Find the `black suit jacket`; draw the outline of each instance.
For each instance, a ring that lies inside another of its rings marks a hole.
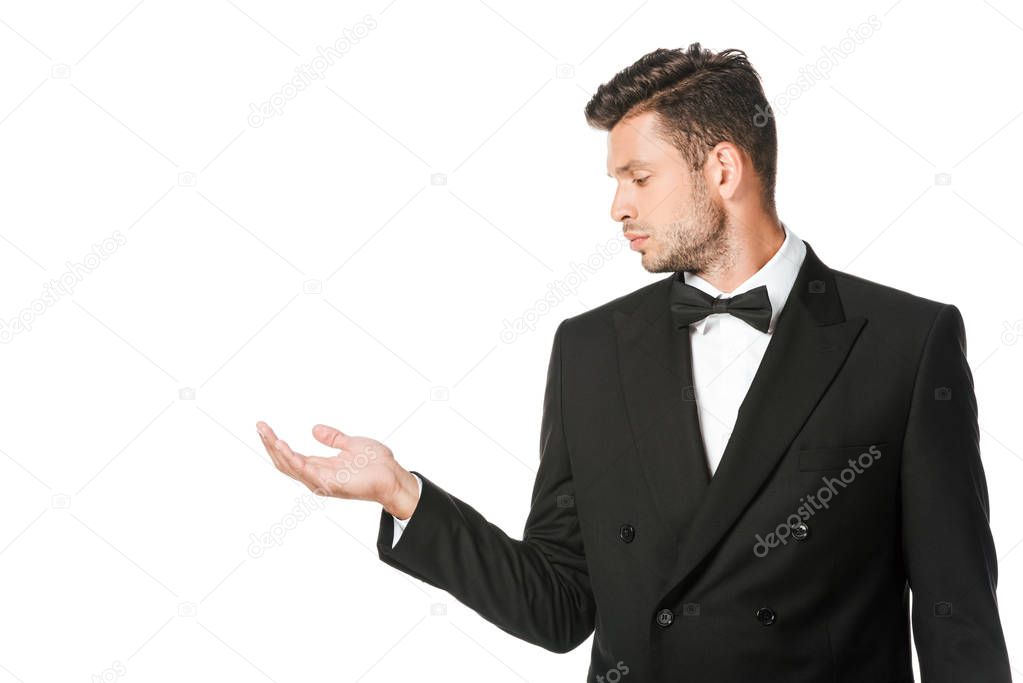
[[[989,525],[987,489],[980,454],[976,404],[961,313],[955,308],[827,268],[808,245],[806,255],[713,478],[708,471],[694,398],[689,333],[673,328],[668,304],[672,275],[559,324],[554,336],[543,406],[539,465],[522,540],[513,539],[424,475],[419,505],[393,550],[393,519],[382,510],[377,544],[380,560],[447,592],[508,633],[557,653],[572,650],[594,633],[587,681],[898,683],[912,681],[908,598],[912,588],[912,620],[923,683],[1010,683],[1009,665],[996,602],[996,555]]]

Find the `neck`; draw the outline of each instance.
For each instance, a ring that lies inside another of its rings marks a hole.
[[[759,270],[777,253],[785,239],[785,232],[776,215],[762,215],[756,219],[733,221],[732,229],[728,240],[728,250],[720,262],[697,274],[723,293],[728,294]]]

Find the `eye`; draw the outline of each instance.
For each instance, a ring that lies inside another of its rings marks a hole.
[[[639,178],[634,180],[633,182],[641,186],[645,185],[648,180],[649,180],[649,176],[641,178]]]

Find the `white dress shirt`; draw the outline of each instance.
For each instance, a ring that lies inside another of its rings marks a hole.
[[[772,309],[768,332],[762,332],[729,313],[713,313],[689,326],[692,354],[693,378],[701,431],[711,475],[716,471],[734,426],[739,408],[750,386],[762,359],[806,253],[806,247],[802,240],[782,223],[785,235],[782,245],[763,267],[730,292],[722,292],[701,277],[687,271],[683,273],[685,282],[715,297],[737,295],[761,285],[766,285]]]
[[[764,333],[729,313],[713,313],[689,326],[692,354],[693,376],[700,426],[711,475],[716,471],[734,426],[739,408],[752,382],[776,326],[776,322],[787,300],[806,253],[806,245],[782,222],[785,237],[781,246],[763,267],[730,292],[722,292],[699,276],[687,271],[682,274],[685,282],[715,297],[737,295],[761,285],[766,285],[772,310],[768,331]],[[394,519],[394,533],[392,547],[396,544],[408,520]],[[422,493],[422,481],[417,475],[417,480]]]

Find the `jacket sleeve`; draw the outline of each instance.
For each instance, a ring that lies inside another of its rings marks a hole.
[[[574,503],[574,486],[562,423],[562,321],[555,333],[548,369],[541,422],[540,459],[522,540],[512,539],[468,504],[453,496],[418,471],[423,484],[419,502],[398,543],[392,548],[393,518],[382,509],[377,544],[380,560],[448,593],[497,627],[523,640],[555,652],[569,652],[587,639],[594,629],[596,610],[588,575],[582,537]]]
[[[997,559],[989,523],[989,506],[986,482],[979,449],[978,415],[972,375],[966,357],[966,341],[963,319],[955,305],[944,305],[937,314],[923,348],[915,382],[902,451],[901,478],[902,550],[912,595],[912,622],[922,683],[961,683],[965,681],[1011,683],[1010,669],[996,599]]]

